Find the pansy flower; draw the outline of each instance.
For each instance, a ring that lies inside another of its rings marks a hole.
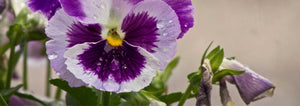
[[[61,8],[61,6],[59,0],[29,0],[27,3],[29,8],[34,12],[39,11],[45,16],[49,19],[54,15],[59,8]]]
[[[242,74],[238,75],[226,76],[225,79],[232,83],[236,85],[240,94],[240,95],[245,103],[248,104],[253,101],[255,101],[263,98],[268,96],[272,96],[275,88],[274,84],[270,81],[262,76],[256,73],[249,68],[245,66],[239,62],[235,60],[231,60],[224,58],[222,63],[221,66],[222,68],[236,70],[242,70],[246,71]]]
[[[58,9],[53,17],[49,20],[49,24],[46,28],[46,35],[52,39],[46,43],[48,57],[51,61],[51,65],[58,74],[64,79],[68,81],[70,86],[81,86],[86,84],[91,85],[100,90],[118,92],[123,92],[138,91],[148,85],[156,74],[156,71],[164,69],[165,65],[174,57],[176,50],[176,40],[182,37],[187,30],[193,26],[193,8],[190,0],[59,0],[63,9]]]

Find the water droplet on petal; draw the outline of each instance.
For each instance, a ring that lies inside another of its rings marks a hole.
[[[169,23],[172,23],[173,21],[174,20],[169,20]]]
[[[97,72],[101,71],[101,67],[97,67],[96,70]]]
[[[120,69],[120,64],[118,60],[114,59],[111,61],[110,68],[112,71],[116,71]]]
[[[102,56],[101,58],[100,56],[99,61],[102,62],[103,60]]]
[[[157,26],[157,28],[163,28],[164,27],[163,23],[158,23]]]
[[[56,59],[58,56],[54,51],[53,53],[49,54],[48,57],[50,60]]]
[[[168,35],[168,33],[163,33],[163,37],[164,36]]]
[[[184,26],[184,27],[188,27],[188,26],[187,22]]]
[[[127,69],[127,65],[125,63],[122,67],[122,69],[125,69],[123,70]]]

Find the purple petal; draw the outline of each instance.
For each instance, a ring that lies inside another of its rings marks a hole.
[[[258,100],[267,96],[272,96],[274,91],[275,87],[272,82],[256,73],[247,67],[243,66],[242,64],[235,60],[232,60],[224,59],[222,65],[221,65],[223,68],[237,70],[242,70],[246,71],[242,74],[240,75],[234,75],[232,76],[242,98],[245,103],[248,104],[253,101]]]
[[[129,43],[133,43],[131,42],[134,38],[136,42],[137,41],[141,41],[139,44],[135,43],[133,44],[135,45],[143,47],[150,52],[157,58],[160,60],[161,67],[160,70],[164,70],[164,68],[169,61],[173,58],[176,52],[176,40],[178,36],[180,33],[180,24],[177,16],[173,9],[166,3],[160,0],[146,0],[136,4],[126,18],[128,18],[131,14],[135,14],[135,17],[131,16],[131,20],[123,20],[124,23],[128,21],[137,20],[136,17],[139,14],[145,14],[144,18],[146,18],[147,17],[148,21],[134,21],[130,23],[134,23],[134,26],[129,25],[129,23],[126,27],[126,25],[122,26],[122,29],[125,29],[127,27],[133,28],[139,26],[149,26],[147,31],[146,28],[137,30],[133,33],[131,33],[130,37],[136,37],[132,35],[140,35],[139,37],[133,38],[130,39]],[[157,23],[155,28],[153,28],[153,23]],[[144,37],[145,39],[139,39],[140,36]],[[150,39],[144,40],[147,38],[145,37],[152,38]],[[146,33],[148,34],[143,35],[142,32]],[[143,43],[143,41],[147,42],[147,43]],[[155,18],[155,21],[152,19]],[[150,42],[155,42],[153,43],[149,43]],[[156,31],[155,33],[152,31]],[[127,34],[125,37],[126,38]],[[146,15],[147,12],[147,16]]]
[[[184,34],[192,27],[193,27],[194,23],[193,12],[194,14],[194,8],[192,4],[192,1],[190,0],[162,0],[164,1],[172,7],[176,13],[180,22],[181,28],[181,32],[179,36],[178,35],[178,39],[183,37]]]
[[[87,42],[96,42],[100,40],[101,40],[101,32],[102,30],[100,25],[98,24],[91,24],[85,25],[80,22],[76,22],[78,23],[73,23],[70,27],[69,33],[68,31],[67,34],[69,38],[68,42],[69,42],[68,48],[69,47],[71,47],[77,44],[79,44]]]
[[[236,106],[235,102],[233,100],[229,94],[229,90],[228,92],[226,81],[225,78],[224,78],[219,81],[220,85],[219,83],[220,87],[220,92],[221,102],[223,106]]]
[[[118,47],[119,48],[114,48],[107,44],[106,40],[95,43],[89,43],[79,44],[72,47],[64,54],[67,59],[66,63],[68,68],[76,77],[81,79],[85,82],[101,90],[117,92],[124,92],[137,91],[141,89],[150,84],[151,80],[156,75],[156,71],[160,65],[157,62],[156,58],[151,55],[143,49],[131,45],[126,42],[123,42],[122,46]]]
[[[57,11],[60,7],[61,9],[61,6],[59,2],[59,0],[29,0],[28,2],[28,6],[33,12],[40,11],[41,11],[43,15],[44,15],[49,19],[56,13],[56,9]]]
[[[111,12],[115,12],[113,14],[118,17],[118,21],[124,17],[129,11],[132,7],[133,3],[132,5],[129,1],[123,0],[60,0],[63,8],[68,15],[75,17],[81,21],[87,23],[96,23],[107,24],[110,19],[111,19]]]
[[[158,47],[153,43],[157,42],[157,36],[159,36],[159,34],[155,32],[159,29],[155,26],[157,25],[157,20],[153,17],[149,17],[149,15],[145,12],[141,12],[143,13],[134,14],[130,14],[124,18],[122,25],[122,29],[126,34],[124,39],[129,43],[134,45],[142,47],[148,51],[152,53],[156,51],[153,50],[153,48]]]
[[[203,66],[201,79],[200,84],[200,89],[198,93],[197,98],[196,106],[211,106],[211,97],[212,81],[211,83],[212,77],[212,73],[210,65],[209,60],[205,59]]]
[[[76,78],[72,73],[71,75],[65,64],[66,58],[63,57],[64,54],[69,44],[71,43],[67,42],[69,39],[67,34],[70,30],[70,28],[73,24],[74,23],[78,23],[75,19],[69,16],[61,9],[59,10],[58,10],[56,14],[50,19],[49,24],[46,28],[46,32],[47,36],[51,38],[53,40],[47,41],[46,46],[46,52],[51,63],[51,66],[61,78],[68,81],[70,86],[73,87],[77,87],[85,85],[81,80]]]

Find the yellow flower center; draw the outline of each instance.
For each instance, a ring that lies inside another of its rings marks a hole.
[[[106,39],[109,45],[113,46],[114,47],[122,46],[122,42],[123,40],[117,32],[116,28],[114,28],[108,31],[108,37]]]

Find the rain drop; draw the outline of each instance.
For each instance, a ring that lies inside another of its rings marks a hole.
[[[120,64],[118,60],[114,59],[111,61],[110,68],[112,71],[116,71],[119,70],[120,66]]]
[[[165,36],[169,33],[163,33],[163,36]]]
[[[163,28],[165,26],[161,23],[158,23],[157,26],[157,28]]]
[[[169,23],[172,23],[173,21],[174,20],[169,20]]]
[[[101,58],[100,56],[99,61],[102,62],[103,60],[102,56]]]
[[[188,24],[185,24],[184,27],[188,27]]]
[[[48,57],[50,60],[56,59],[58,56],[57,54],[53,52],[54,53],[49,54]]]
[[[127,65],[125,63],[122,67],[122,69],[125,69],[123,70],[127,69]]]

